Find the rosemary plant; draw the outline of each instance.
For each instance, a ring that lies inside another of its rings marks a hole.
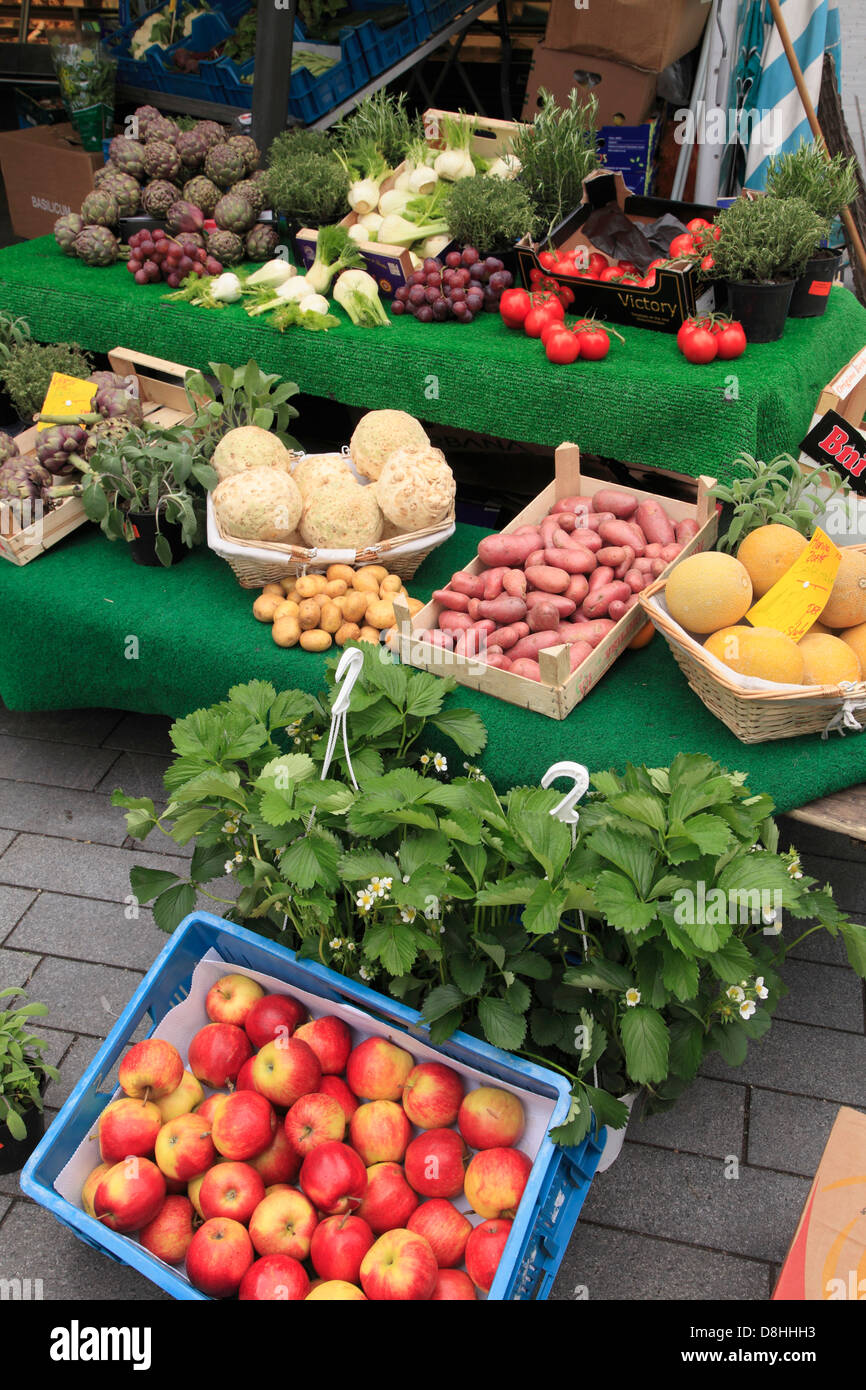
[[[819,143],[802,141],[797,151],[773,157],[768,164],[766,190],[769,195],[778,198],[799,198],[804,200],[818,216],[831,221],[846,207],[856,199],[859,190],[856,158],[845,159],[841,152],[828,159]]]
[[[526,188],[547,238],[558,223],[580,204],[584,179],[601,165],[596,144],[598,103],[594,95],[584,102],[576,88],[572,90],[567,107],[560,108],[552,94],[542,88],[540,92],[541,106],[532,123],[518,129],[512,143],[512,153],[520,162],[521,167],[517,179]]]

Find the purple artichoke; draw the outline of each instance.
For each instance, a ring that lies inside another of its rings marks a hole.
[[[43,468],[53,475],[61,475],[75,471],[79,464],[78,457],[86,439],[86,431],[82,426],[57,424],[39,432],[35,448],[36,457]]]
[[[120,243],[108,227],[100,225],[87,225],[74,240],[74,252],[85,264],[95,267],[103,267],[113,264],[117,261],[120,250]]]
[[[204,141],[208,149],[225,142],[227,138],[227,133],[224,127],[213,121],[205,120],[196,124],[194,131],[198,138]]]
[[[260,152],[255,142],[250,136],[240,135],[230,137],[226,143],[229,149],[237,151],[243,160],[246,175],[250,175],[258,168],[260,160]]]
[[[99,388],[127,389],[136,378],[129,375],[123,376],[117,373],[109,371],[95,371],[87,378]]]
[[[109,159],[110,165],[139,180],[143,178],[145,173],[144,160],[144,144],[136,140],[123,136],[115,136],[109,144]]]
[[[146,144],[159,141],[164,141],[176,146],[180,133],[179,127],[175,121],[158,113],[157,116],[148,120],[145,133],[143,138]]]
[[[206,138],[202,137],[197,130],[182,131],[177,138],[176,147],[181,158],[184,170],[193,173],[201,169],[210,146]]]
[[[10,460],[19,456],[18,447],[14,439],[6,433],[0,433],[0,468]]]
[[[214,212],[214,219],[219,229],[233,232],[240,235],[248,231],[253,225],[256,219],[256,214],[248,202],[240,195],[233,191],[221,196]]]
[[[68,214],[59,218],[54,225],[54,235],[58,245],[65,254],[73,257],[76,253],[74,247],[75,239],[83,229],[85,225],[84,219],[78,214]]]
[[[91,408],[107,419],[125,418],[132,424],[138,425],[143,423],[143,414],[141,405],[138,399],[117,388],[104,387],[97,390],[91,403]]]
[[[242,152],[235,148],[231,148],[229,141],[210,148],[206,158],[204,171],[207,177],[221,188],[226,189],[243,179],[247,172]]]
[[[180,174],[182,169],[181,158],[175,146],[166,140],[155,140],[145,145],[143,159],[146,176],[150,179],[161,180],[175,180]]]
[[[138,140],[145,141],[147,137],[147,133],[151,122],[156,119],[161,118],[161,114],[158,109],[151,105],[146,105],[136,109],[134,116],[138,133]]]
[[[133,216],[139,211],[141,198],[140,186],[135,178],[124,173],[112,165],[108,165],[96,175],[99,190],[109,194],[116,200],[120,217]]]
[[[163,179],[157,179],[148,183],[144,188],[142,195],[142,201],[146,212],[153,218],[164,219],[171,205],[177,201],[178,195],[178,188],[172,183]]]
[[[113,194],[103,189],[96,189],[86,196],[81,206],[81,215],[85,225],[97,225],[105,227],[115,227],[119,217],[119,209],[117,200]]]
[[[207,241],[207,250],[209,254],[225,266],[235,265],[242,261],[244,253],[244,245],[242,239],[233,232],[225,230],[218,230],[209,235]]]
[[[264,262],[270,260],[274,255],[279,244],[279,234],[271,223],[257,223],[248,233],[245,240],[245,255],[247,260]]]
[[[204,215],[198,207],[185,200],[178,200],[169,208],[166,220],[168,229],[172,232],[194,233],[202,231],[204,223]]]
[[[232,193],[241,196],[249,203],[257,218],[265,208],[265,191],[259,182],[252,179],[247,179],[241,181],[232,188]]]
[[[221,190],[209,179],[200,175],[188,181],[183,188],[183,198],[201,209],[205,217],[212,217],[217,204],[221,196]]]
[[[35,455],[25,455],[9,461],[0,470],[0,500],[37,500],[42,498],[45,490],[52,484],[53,477],[39,462]]]

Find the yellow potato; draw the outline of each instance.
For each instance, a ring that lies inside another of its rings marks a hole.
[[[356,623],[344,622],[338,629],[334,636],[335,643],[339,646],[343,646],[349,641],[353,640],[357,641],[360,636],[360,628]]]
[[[287,597],[291,595],[296,583],[296,575],[291,575],[280,581],[282,590]]]
[[[414,617],[426,605],[419,599],[410,597],[406,600],[410,615]]]
[[[366,625],[361,627],[358,639],[360,641],[369,642],[378,645],[380,638],[379,631],[371,626]]]
[[[324,576],[320,575],[306,575],[300,577],[296,583],[296,587],[299,594],[305,599],[311,598],[320,593],[324,592],[327,582]]]
[[[388,574],[381,582],[379,589],[380,598],[384,598],[386,594],[400,591],[403,587],[403,581],[399,576],[392,574]]]
[[[313,629],[301,632],[300,643],[303,649],[308,651],[319,652],[327,650],[332,644],[332,638],[331,634],[320,629]]]
[[[388,571],[386,567],[382,565],[366,565],[360,567],[356,572],[356,576],[371,575],[375,577],[377,581],[377,586],[388,575]]]
[[[270,582],[265,584],[262,591],[263,594],[274,594],[283,598],[284,592],[281,583],[275,582]]]
[[[377,599],[368,604],[365,619],[367,625],[380,630],[394,626],[396,621],[392,601]]]
[[[273,640],[279,646],[288,648],[297,645],[301,634],[297,616],[284,616],[275,621],[272,631]]]
[[[355,571],[349,566],[342,564],[333,564],[328,567],[326,571],[326,577],[328,581],[336,581],[341,580],[345,582],[347,587],[352,585],[355,577]]]
[[[348,583],[343,579],[335,579],[327,582],[324,592],[331,599],[344,596],[348,589]]]
[[[275,610],[284,602],[282,594],[278,595],[272,593],[260,594],[253,604],[253,613],[256,619],[261,622],[272,622]]]
[[[299,613],[299,604],[289,599],[284,599],[275,610],[272,621],[276,622],[283,618],[292,617],[297,618]]]
[[[342,609],[345,619],[351,622],[360,623],[363,619],[369,603],[374,597],[373,593],[367,593],[355,591],[349,591],[342,600]]]
[[[305,631],[318,628],[320,619],[320,605],[314,598],[303,599],[299,607],[298,617],[300,628]]]
[[[362,571],[358,571],[355,576],[354,583],[354,587],[356,591],[371,593],[378,596],[380,581],[378,577],[368,572]]]
[[[284,586],[286,599],[300,604],[302,597],[298,592],[293,580],[291,587]]]
[[[344,620],[340,609],[333,603],[326,600],[321,607],[319,625],[322,630],[332,634],[337,632]]]

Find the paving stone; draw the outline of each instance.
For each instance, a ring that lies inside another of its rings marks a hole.
[[[780,973],[790,992],[779,1000],[775,1017],[860,1033],[864,1033],[864,1008],[863,981],[849,969],[841,969],[837,966],[789,959]]]
[[[835,901],[842,910],[853,917],[861,919],[866,915],[866,877],[861,863],[804,852],[801,856],[802,865],[808,875],[817,879],[821,886],[827,882],[831,884]]]
[[[33,978],[31,989],[35,997],[49,1005],[51,1027],[103,1038],[111,1028],[140,983],[141,972],[88,962],[48,957],[43,958]]]
[[[104,746],[117,748],[130,752],[138,752],[170,757],[173,752],[169,734],[172,721],[164,716],[133,714],[129,713],[123,716],[104,740]]]
[[[746,1091],[743,1087],[699,1077],[682,1095],[673,1109],[663,1113],[634,1119],[629,1123],[628,1136],[630,1141],[656,1145],[665,1148],[688,1151],[718,1158],[733,1154],[743,1158],[744,1122]]]
[[[750,1089],[748,1160],[751,1164],[804,1175],[811,1179],[817,1170],[826,1143],[840,1108],[836,1103],[786,1095],[757,1086]]]
[[[0,944],[13,928],[36,898],[35,892],[29,890],[0,886]]]
[[[172,760],[166,757],[156,756],[139,752],[132,753],[124,752],[117,759],[99,785],[99,790],[110,795],[116,788],[120,788],[127,794],[134,797],[148,797],[163,802],[167,799],[163,775]],[[117,814],[122,816],[121,810],[117,807]]]
[[[740,1165],[738,1178],[726,1177],[728,1166],[722,1160],[700,1158],[627,1142],[618,1161],[592,1185],[584,1209],[586,1219],[592,1222],[749,1257],[765,1262],[784,1258],[810,1184],[808,1180]]]
[[[77,1036],[64,1057],[59,1080],[51,1082],[46,1090],[45,1099],[46,1107],[57,1110],[63,1105],[104,1041],[103,1037],[93,1037]],[[106,1033],[115,1020],[106,1015],[104,1025]]]
[[[0,1222],[1,1224],[5,1214],[10,1208],[12,1204],[10,1200],[9,1200],[0,1195]]]
[[[847,954],[840,934],[835,937],[823,929],[813,933],[797,944],[791,952],[789,959],[813,960],[820,963],[844,966],[849,968]],[[806,924],[790,921],[784,928],[783,935],[792,942],[806,930]]]
[[[17,830],[13,829],[0,829],[0,856],[5,851],[16,837]],[[2,816],[2,811],[0,811],[0,816]]]
[[[757,1085],[794,1094],[827,1099],[856,1106],[866,1105],[866,1037],[781,1020],[773,1021],[771,1029],[757,1044],[751,1046],[742,1067],[733,1068],[724,1063],[718,1053],[711,1053],[703,1065],[701,1074],[719,1079]]]
[[[784,816],[777,818],[780,840],[780,848],[786,852],[792,843],[802,854],[847,860],[866,865],[866,843],[825,828],[797,821]]]
[[[0,780],[0,824],[21,831],[120,846],[126,837],[126,826],[121,809],[111,806],[109,796],[104,793],[49,787],[26,781]],[[0,854],[7,846],[2,842],[6,831],[0,830]]]
[[[34,971],[39,962],[39,957],[28,953],[2,949],[0,953],[0,989],[15,986],[23,987]]]
[[[69,897],[54,893],[42,893],[24,915],[7,944],[19,948],[76,959],[100,962],[146,971],[165,945],[167,937],[155,924],[150,910],[141,907],[139,920],[126,920],[124,904]]]
[[[9,711],[0,701],[0,735],[5,735],[44,741],[55,741],[66,744],[96,746],[102,745],[122,720],[119,711],[96,709],[29,712]]]
[[[770,1287],[769,1265],[628,1232],[612,1230],[580,1218],[549,1297],[556,1302],[587,1297],[590,1302],[602,1300],[649,1301],[673,1300],[694,1301],[716,1300],[727,1301],[766,1300]],[[596,1180],[603,1183],[606,1174]]]
[[[132,851],[92,844],[74,844],[54,838],[23,833],[0,859],[0,882],[14,885],[40,887],[47,890],[103,899],[116,903],[122,902],[130,893],[129,872],[134,865],[171,870],[179,874],[187,873],[186,862],[179,857],[157,856],[138,850]]]
[[[85,1244],[44,1209],[31,1202],[22,1200],[7,1214],[0,1229],[0,1277],[41,1279],[42,1295],[46,1301],[87,1300],[122,1300],[133,1302],[162,1300],[170,1297],[143,1276]]]
[[[13,780],[21,780],[62,787],[92,790],[117,758],[117,750],[29,739],[0,735],[0,764],[6,777]]]

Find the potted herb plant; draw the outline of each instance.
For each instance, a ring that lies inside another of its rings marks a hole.
[[[52,376],[56,372],[86,380],[92,371],[92,360],[74,344],[39,344],[30,339],[29,328],[24,320],[5,320],[0,325],[0,379],[10,399],[16,416],[29,423],[42,407]]]
[[[802,274],[810,255],[828,233],[829,225],[802,197],[781,198],[768,195],[754,198],[743,196],[717,218],[720,237],[713,247],[712,278],[727,281],[729,311],[733,318],[741,322],[750,343],[776,341],[782,334],[796,279]]]
[[[213,379],[197,371],[187,372],[184,382],[185,391],[193,416],[190,423],[206,459],[210,458],[223,435],[233,429],[248,425],[254,425],[275,433],[288,450],[297,450],[302,447],[287,431],[289,423],[298,416],[298,411],[289,401],[299,392],[297,384],[285,381],[277,374],[263,373],[253,359],[244,365],[235,368],[225,363],[209,363]]]
[[[48,1079],[58,1079],[58,1071],[42,1059],[44,1041],[29,1031],[29,1018],[48,1014],[47,1006],[40,1003],[19,1003],[4,1009],[3,1002],[26,993],[20,987],[11,987],[0,991],[0,1174],[9,1174],[20,1170],[44,1133],[43,1095]]]
[[[28,322],[22,318],[15,319],[9,315],[0,313],[0,382],[2,382],[3,369],[13,352],[30,340],[30,330]],[[4,383],[0,388],[0,427],[16,423],[19,417],[18,413],[14,408],[8,391]]]
[[[598,102],[594,96],[582,100],[577,88],[572,90],[568,104],[561,109],[552,93],[539,89],[539,108],[531,123],[519,126],[512,141],[511,154],[519,164],[516,180],[528,193],[537,218],[541,239],[547,241],[559,224],[580,206],[585,178],[600,167],[596,137]]]
[[[777,198],[802,198],[817,215],[831,223],[856,199],[859,189],[856,158],[846,159],[840,152],[828,159],[820,143],[802,141],[797,151],[773,157],[769,162],[766,183],[767,193]],[[794,288],[789,313],[793,317],[819,316],[825,312],[830,286],[840,267],[843,250],[828,248],[823,239],[813,246],[805,267]]]

